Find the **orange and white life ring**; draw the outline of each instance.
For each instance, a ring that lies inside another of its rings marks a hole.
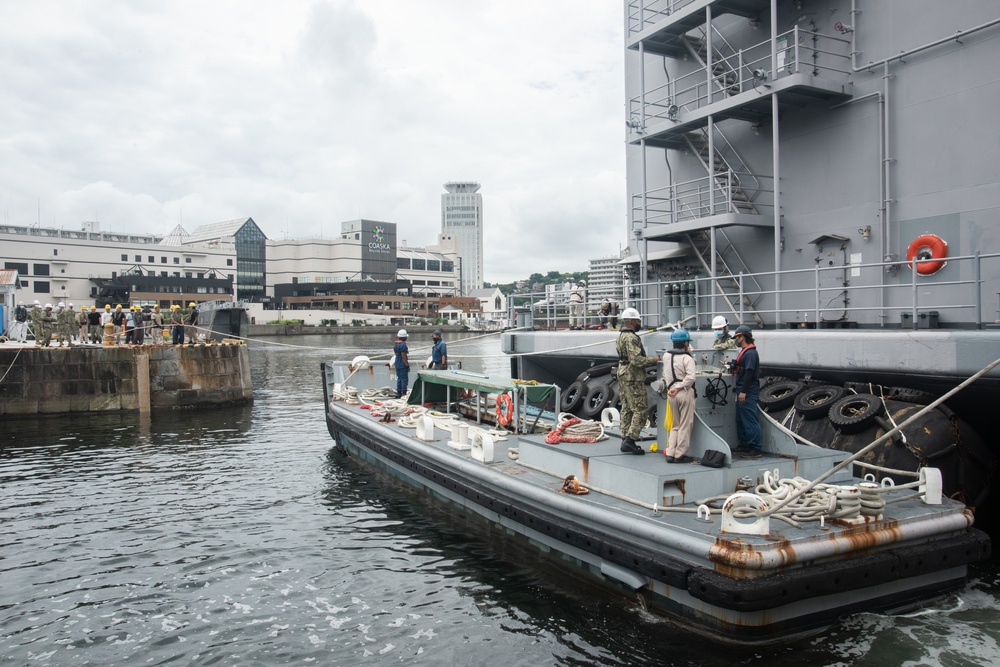
[[[505,427],[511,424],[513,417],[513,399],[509,393],[502,393],[497,397],[496,404],[496,419],[498,424]]]
[[[915,239],[909,244],[907,252],[907,259],[911,268],[913,268],[913,260],[940,260],[938,261],[922,261],[916,265],[916,272],[921,275],[933,275],[946,265],[947,243],[939,237],[933,234],[923,234]]]

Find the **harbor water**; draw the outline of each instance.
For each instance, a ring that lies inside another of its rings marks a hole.
[[[723,648],[691,635],[643,606],[640,599],[592,585],[472,520],[334,452],[324,421],[319,365],[323,361],[386,353],[392,342],[382,335],[284,337],[250,343],[255,403],[248,408],[161,414],[145,419],[136,414],[6,420],[0,430],[0,665],[463,665],[901,665],[997,665],[1000,661],[1000,568],[995,561],[976,567],[969,587],[920,610],[898,615],[861,614],[792,647],[762,650]],[[448,336],[450,358],[462,360],[465,369],[504,377],[510,368],[495,336]],[[413,360],[426,358],[429,336],[412,335]]]

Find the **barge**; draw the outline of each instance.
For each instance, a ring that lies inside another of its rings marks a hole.
[[[973,511],[942,493],[940,472],[927,466],[908,479],[866,464],[867,480],[853,476],[851,455],[797,440],[775,420],[762,419],[764,458],[746,458],[735,452],[734,402],[725,399],[730,380],[711,365],[699,365],[695,419],[690,452],[696,462],[670,465],[653,444],[667,442],[663,420],[646,429],[638,443],[650,454],[639,456],[622,453],[616,411],[607,407],[600,421],[586,422],[588,436],[569,436],[577,421],[545,411],[561,403],[559,386],[496,380],[460,371],[419,371],[405,401],[379,397],[378,387],[392,386],[391,368],[359,358],[351,362],[329,362],[322,365],[326,420],[336,451],[388,473],[443,502],[462,508],[506,535],[644,600],[684,627],[719,642],[743,645],[771,645],[792,642],[819,631],[851,613],[912,608],[965,585],[968,565],[990,555],[990,539],[973,527]],[[665,400],[658,398],[660,414],[665,414]],[[698,464],[714,458],[718,467]]]

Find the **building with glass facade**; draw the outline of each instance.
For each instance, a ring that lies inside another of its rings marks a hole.
[[[189,236],[183,239],[183,245],[204,245],[208,247],[231,247],[235,250],[236,262],[236,298],[243,301],[260,302],[265,295],[266,275],[266,246],[267,238],[254,221],[248,217],[200,226]]]

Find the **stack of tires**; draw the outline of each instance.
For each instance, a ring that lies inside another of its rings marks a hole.
[[[797,381],[784,378],[764,378],[762,384],[759,406],[795,433],[816,444],[855,453],[908,419],[937,398],[927,392],[901,387],[884,387],[862,383],[850,383],[840,386],[813,381]],[[989,484],[998,460],[978,434],[943,403],[862,457],[863,461],[889,468],[915,471],[924,465],[941,469],[946,493],[973,506],[981,505],[987,496]],[[857,466],[854,474],[868,472]]]
[[[621,403],[618,390],[617,373],[617,363],[608,363],[594,366],[579,375],[574,382],[561,391],[560,411],[573,414],[583,419],[599,420],[604,409],[608,407],[620,409]],[[656,394],[648,386],[656,377],[656,365],[647,368],[647,400],[650,407],[650,421],[655,422],[656,402]]]

